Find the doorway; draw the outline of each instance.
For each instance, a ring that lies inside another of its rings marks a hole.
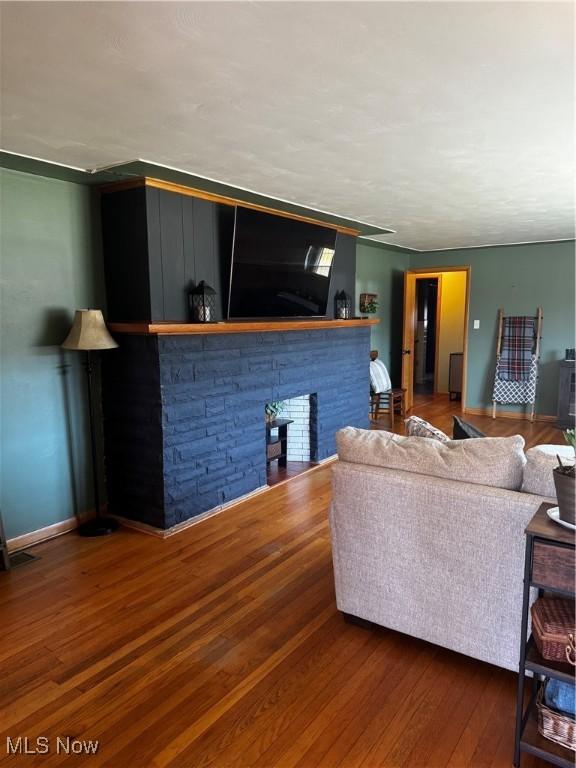
[[[404,285],[404,315],[402,361],[402,386],[406,391],[405,398],[407,411],[412,408],[415,393],[432,397],[436,395],[447,395],[452,399],[460,399],[462,411],[465,405],[468,310],[470,282],[470,268],[466,266],[406,270]]]
[[[429,278],[417,278],[416,283],[416,308],[414,346],[413,387],[414,394],[434,394],[437,390],[436,376],[438,365],[437,356],[439,328],[438,323],[440,316],[440,286],[441,276]]]

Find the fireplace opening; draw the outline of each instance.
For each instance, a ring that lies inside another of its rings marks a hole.
[[[268,403],[265,408],[266,418],[266,446],[267,480],[268,485],[272,485],[300,474],[316,464],[316,394],[304,394],[287,400]]]

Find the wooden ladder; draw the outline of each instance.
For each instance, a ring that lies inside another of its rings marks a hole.
[[[536,317],[537,322],[536,331],[536,344],[534,353],[537,361],[539,360],[540,354],[540,344],[543,315],[543,311],[541,307],[538,307]],[[498,325],[497,348],[496,357],[498,361],[501,352],[502,338],[502,332],[504,316],[503,309],[498,309]],[[535,398],[531,405],[530,418],[530,422],[534,422],[535,408]],[[492,418],[496,419],[496,400],[493,400],[492,413]]]

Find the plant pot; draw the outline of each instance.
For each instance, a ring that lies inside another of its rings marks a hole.
[[[556,467],[553,472],[559,510],[559,515],[561,519],[574,525],[575,519],[576,493],[575,495],[576,480],[574,472],[567,474]]]

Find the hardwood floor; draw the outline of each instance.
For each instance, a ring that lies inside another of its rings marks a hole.
[[[414,399],[414,405],[411,414],[422,417],[452,437],[452,415],[457,415],[475,426],[489,436],[508,436],[520,434],[524,437],[526,449],[541,444],[564,444],[562,433],[552,422],[534,422],[505,418],[498,418],[494,420],[489,416],[482,416],[462,414],[460,401],[449,401],[448,395],[429,395],[415,394]],[[390,426],[388,415],[384,414],[376,421],[371,422],[371,428],[389,430]],[[404,434],[404,426],[402,418],[397,415],[395,421],[395,433]]]
[[[329,465],[290,481],[164,541],[126,528],[103,539],[83,539],[72,533],[33,548],[41,559],[0,577],[0,664],[0,760],[15,766],[56,766],[82,763],[89,766],[179,768],[260,766],[264,768],[366,768],[373,766],[449,768],[507,768],[511,767],[516,675],[385,629],[368,630],[345,623],[335,606],[327,517],[331,471]],[[540,425],[489,419],[492,433],[522,431],[531,440],[557,441],[557,431]],[[49,755],[4,756],[7,737],[51,738]],[[56,737],[99,740],[97,754],[84,757],[56,753]],[[415,411],[446,428],[449,414],[445,404],[419,404]],[[546,765],[523,756],[522,768]]]
[[[267,473],[267,485],[273,486],[295,477],[302,473],[307,471],[316,466],[314,463],[307,461],[296,461],[288,460],[285,467],[280,467],[276,461],[270,463]]]

